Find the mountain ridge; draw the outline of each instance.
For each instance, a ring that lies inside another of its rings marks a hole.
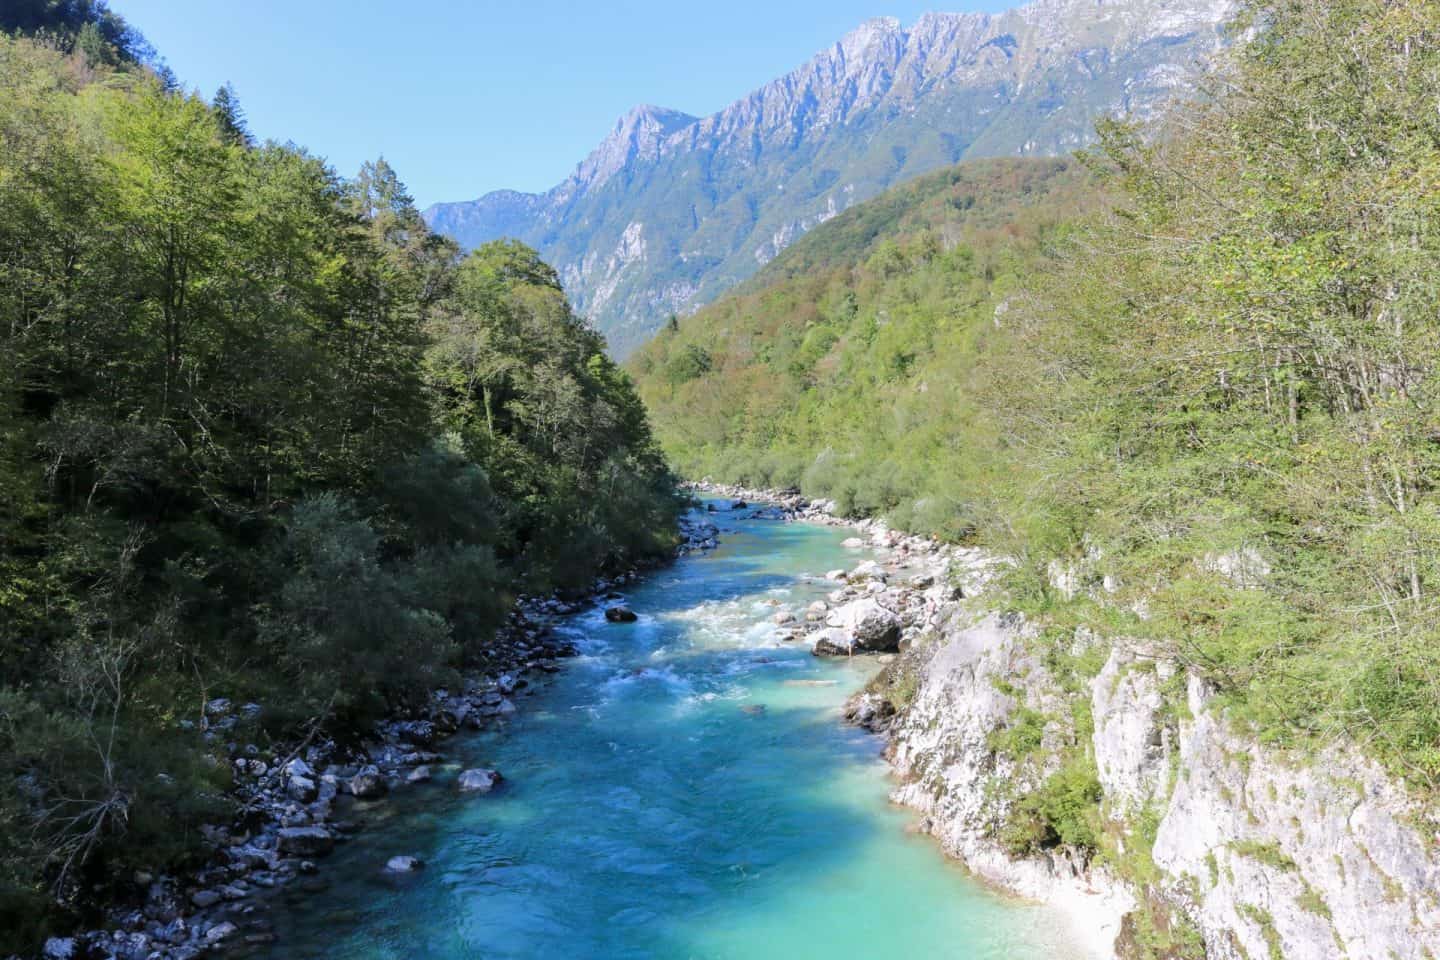
[[[1088,143],[1095,118],[1105,113],[1147,114],[1180,89],[1205,55],[1222,43],[1221,25],[1234,7],[1231,0],[1039,0],[1005,13],[926,13],[907,28],[895,17],[870,18],[801,65],[704,118],[647,104],[632,109],[564,181],[545,193],[491,192],[474,201],[435,204],[424,213],[428,224],[469,246],[507,235],[537,246],[557,268],[571,297],[624,355],[654,331],[669,313],[688,313],[755,272],[799,235],[896,182],[972,157],[1063,154]]]

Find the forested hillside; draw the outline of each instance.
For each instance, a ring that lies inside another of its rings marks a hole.
[[[815,231],[759,279],[773,281],[723,301],[663,334],[632,362],[665,446],[685,473],[778,486],[794,484],[853,513],[884,515],[909,528],[988,546],[1016,562],[1007,579],[1011,602],[1056,627],[1054,656],[1063,660],[1077,623],[1128,638],[1206,678],[1263,739],[1292,743],[1357,741],[1420,789],[1440,784],[1440,691],[1435,664],[1440,513],[1436,501],[1437,261],[1435,184],[1440,177],[1440,116],[1435,111],[1440,7],[1417,0],[1253,0],[1237,25],[1252,36],[1209,81],[1206,98],[1145,129],[1109,124],[1089,162],[1096,184],[1057,166],[963,167],[861,208]],[[1052,798],[1073,820],[1087,793]]]
[[[990,487],[986,461],[976,457],[975,440],[989,435],[987,399],[994,387],[988,357],[1008,344],[1010,302],[1036,273],[1049,267],[1081,211],[1097,206],[1101,184],[1074,160],[994,160],[965,165],[922,178],[848,211],[800,240],[734,295],[663,331],[631,362],[669,455],[683,473],[778,487],[802,487],[808,494],[835,498],[848,515],[886,515],[912,528],[960,539],[974,531],[974,500]]]
[[[603,341],[572,313],[553,270],[520,244],[491,244],[462,259],[452,243],[428,231],[394,171],[379,160],[347,180],[299,147],[252,141],[231,90],[207,102],[140,64],[144,44],[100,5],[39,4],[35,23],[7,4],[4,25],[34,38],[0,36],[0,688],[0,953],[25,948],[62,909],[197,854],[200,824],[227,817],[229,762],[205,719],[204,703],[219,696],[263,704],[246,737],[271,744],[319,721],[341,736],[428,692],[484,653],[516,592],[571,587],[673,549],[676,494],[629,379],[606,358]]]

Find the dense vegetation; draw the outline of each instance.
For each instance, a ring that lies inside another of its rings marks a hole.
[[[984,426],[981,359],[1008,339],[1007,304],[1029,275],[1043,268],[1079,211],[1095,202],[1097,185],[1074,160],[996,161],[960,166],[925,177],[846,212],[798,242],[741,291],[658,336],[632,363],[673,462],[686,475],[723,477],[774,487],[800,486],[812,495],[834,497],[846,514],[887,515],[908,527],[958,539],[974,531],[974,499],[992,484],[983,472],[993,465],[971,450]]]
[[[778,486],[796,484],[855,513],[884,514],[910,528],[985,544],[1017,560],[1008,584],[1013,603],[1041,616],[1060,645],[1079,622],[1147,644],[1209,678],[1263,738],[1293,743],[1358,742],[1420,789],[1440,784],[1440,688],[1436,662],[1440,543],[1436,423],[1440,241],[1433,230],[1440,152],[1435,78],[1440,72],[1440,6],[1420,0],[1252,0],[1239,26],[1259,28],[1217,68],[1200,102],[1175,108],[1153,131],[1109,123],[1089,160],[1107,207],[1086,215],[1077,210],[1069,172],[1041,166],[964,168],[917,185],[895,212],[872,204],[817,230],[765,275],[776,281],[716,305],[662,336],[633,361],[665,446],[685,472]]]
[[[60,25],[25,22],[23,6],[6,5],[7,22],[36,39],[0,37],[0,816],[0,951],[24,948],[65,904],[196,854],[199,824],[226,813],[226,739],[207,729],[204,703],[220,695],[265,706],[243,736],[261,745],[322,720],[341,736],[421,696],[469,662],[482,661],[515,592],[567,588],[673,548],[676,494],[629,379],[605,356],[603,341],[572,313],[552,270],[525,246],[493,243],[462,259],[451,242],[428,232],[394,172],[382,160],[347,181],[297,147],[253,143],[232,90],[210,102],[176,92],[126,46],[93,51],[84,37],[111,22],[103,6],[43,5]]]

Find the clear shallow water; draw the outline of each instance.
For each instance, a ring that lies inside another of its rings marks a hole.
[[[608,625],[598,608],[567,622],[584,653],[529,697],[507,730],[450,739],[443,748],[456,764],[430,784],[407,789],[360,814],[369,824],[361,839],[343,847],[321,868],[330,888],[276,909],[274,958],[410,958],[656,958],[660,960],[845,960],[899,956],[936,960],[1061,960],[1078,956],[1055,913],[995,895],[945,860],[931,840],[906,833],[910,815],[886,803],[889,786],[878,739],[840,725],[839,708],[875,665],[814,659],[801,644],[779,644],[771,621],[777,600],[798,610],[833,586],[820,579],[826,569],[852,566],[866,555],[840,546],[846,532],[817,526],[734,519],[722,512],[723,546],[653,575],[626,595],[640,622]],[[452,785],[460,766],[497,766],[508,780],[494,795],[461,798]],[[419,855],[429,866],[416,876],[389,880],[380,869],[395,854]]]

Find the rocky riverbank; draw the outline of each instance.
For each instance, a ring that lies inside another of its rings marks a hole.
[[[880,554],[880,566],[893,574],[918,557],[934,558],[921,578],[876,590],[876,580],[850,572],[845,589],[902,609],[922,603],[923,616],[901,619],[897,650],[870,688],[851,701],[848,717],[888,737],[887,755],[901,781],[892,798],[923,813],[922,828],[977,875],[1006,889],[1068,911],[1087,947],[1096,957],[1340,960],[1434,960],[1440,949],[1440,816],[1352,746],[1339,742],[1313,753],[1261,745],[1227,714],[1207,682],[1135,641],[1076,631],[1060,659],[1101,665],[1091,676],[1064,668],[1025,619],[1000,613],[1000,602],[985,591],[997,560],[897,534],[876,523],[852,524]],[[1084,798],[1099,811],[1100,850],[1078,851],[1058,841],[1030,855],[1017,855],[1011,829],[1027,798],[1053,786],[1066,750],[1077,745],[1093,764],[1096,794]],[[770,493],[795,518],[838,524],[825,505]],[[708,485],[701,488],[715,495],[763,500],[767,493]],[[838,624],[813,631],[818,653],[827,650]],[[1057,564],[1051,576],[1062,591],[1075,579]]]
[[[1006,891],[1060,908],[1070,919],[1073,931],[1091,956],[1110,957],[1124,917],[1135,901],[1126,887],[1103,872],[1061,855],[1026,860],[1011,856],[984,830],[970,831],[971,824],[992,828],[1003,811],[995,810],[984,776],[972,776],[945,792],[968,804],[961,813],[937,807],[927,772],[970,747],[983,753],[993,725],[986,706],[997,695],[991,681],[1029,667],[1009,659],[1010,650],[995,651],[996,670],[982,674],[975,688],[962,692],[948,689],[918,666],[935,641],[985,604],[986,591],[1002,562],[982,551],[891,530],[883,521],[836,517],[833,502],[808,500],[794,491],[768,491],[708,482],[694,483],[694,490],[787,519],[849,528],[857,534],[847,544],[872,551],[877,559],[826,574],[837,586],[827,599],[799,613],[782,610],[776,620],[792,627],[792,639],[811,643],[815,655],[878,654],[884,669],[874,683],[849,701],[846,720],[886,737],[886,754],[901,781],[891,798],[924,814],[919,828],[935,837],[947,854],[961,861],[978,877]],[[985,721],[958,731],[954,719],[968,716],[972,706]],[[924,694],[933,709],[924,714],[914,706]]]
[[[230,763],[235,819],[205,828],[209,857],[193,871],[182,875],[135,875],[131,899],[110,906],[104,926],[78,935],[51,938],[44,946],[43,960],[181,960],[259,947],[274,940],[267,917],[267,896],[282,889],[317,890],[324,886],[323,859],[335,846],[361,836],[367,814],[392,795],[429,787],[433,772],[446,762],[443,742],[459,732],[502,727],[523,708],[525,698],[576,651],[551,629],[556,621],[596,605],[614,606],[640,569],[600,580],[578,595],[521,599],[488,652],[486,661],[469,671],[458,689],[435,689],[426,704],[384,721],[362,736],[341,739],[317,724],[307,735],[290,743],[266,743],[261,726],[265,705],[214,698],[205,705],[202,735],[214,745],[217,761]],[[714,522],[681,517],[679,555],[716,548],[720,529]],[[479,769],[461,772],[454,789],[477,795],[489,793],[504,780],[500,771]],[[423,868],[419,859],[399,855],[382,866],[399,874]]]

